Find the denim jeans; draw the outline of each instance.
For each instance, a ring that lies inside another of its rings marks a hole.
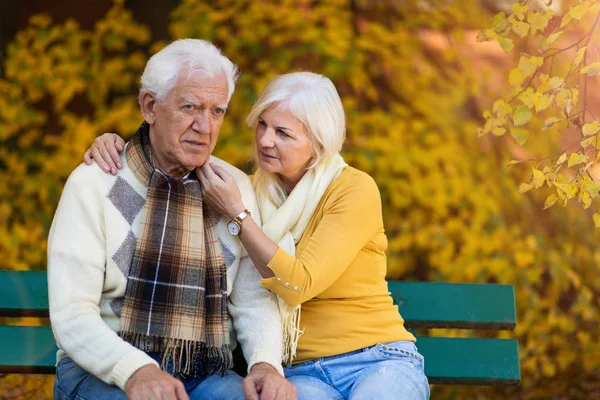
[[[68,357],[63,357],[57,365],[54,392],[54,400],[127,400],[126,393],[116,386],[107,384],[84,370]],[[183,382],[190,400],[221,400],[225,399],[244,400],[242,385],[242,377],[230,370],[226,376],[212,375],[198,379],[191,379]]]
[[[399,341],[394,343],[381,344],[347,353],[289,366],[284,368],[285,375],[296,388],[299,400],[340,400],[344,399],[359,400],[371,399],[376,400],[429,400],[430,390],[427,379],[424,373],[424,361],[413,342]]]

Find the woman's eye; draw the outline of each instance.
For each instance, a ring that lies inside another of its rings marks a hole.
[[[278,135],[279,134],[281,136],[286,137],[290,137],[287,133],[280,129],[276,130],[276,131]]]
[[[258,124],[262,126],[266,126],[266,124],[263,120],[259,120],[258,123]]]

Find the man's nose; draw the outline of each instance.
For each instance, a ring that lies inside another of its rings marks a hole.
[[[192,125],[192,129],[201,134],[210,134],[210,119],[207,111],[202,110],[197,113],[194,117],[194,121]]]

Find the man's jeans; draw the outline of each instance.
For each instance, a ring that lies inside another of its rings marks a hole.
[[[299,400],[341,400],[345,399],[358,400],[410,400],[414,399],[423,400],[429,399],[430,391],[427,378],[424,374],[424,362],[415,345],[407,340],[384,344],[380,344],[367,348],[335,356],[327,357],[314,361],[310,361],[295,365],[290,365],[284,368],[285,375],[296,388]]]
[[[107,384],[84,370],[69,358],[65,357],[57,364],[54,392],[54,400],[127,400],[126,393],[116,386]],[[207,376],[201,379],[191,379],[183,383],[191,400],[221,400],[225,399],[244,400],[242,385],[242,377],[230,370],[226,376],[216,375]]]

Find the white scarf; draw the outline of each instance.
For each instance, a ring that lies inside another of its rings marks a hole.
[[[262,231],[282,249],[292,256],[296,255],[296,245],[300,240],[322,197],[329,186],[340,174],[347,165],[338,153],[329,160],[320,164],[307,172],[296,185],[284,203],[278,208],[269,198],[267,193],[257,193],[257,199],[263,222]],[[277,295],[281,317],[283,332],[283,364],[289,364],[295,356],[298,341],[303,332],[299,327],[301,306],[294,307],[290,306]]]

